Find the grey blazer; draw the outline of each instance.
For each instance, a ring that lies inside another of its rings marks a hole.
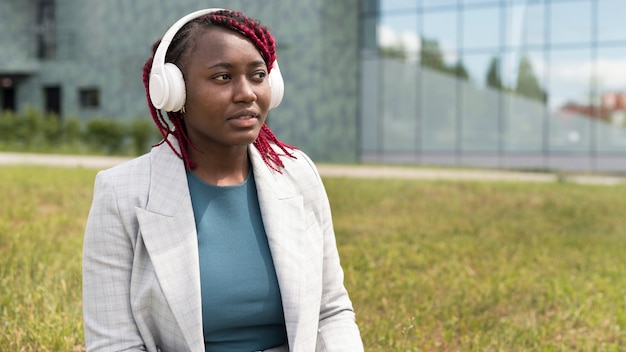
[[[183,163],[164,143],[145,155],[97,174],[93,199],[86,227],[83,252],[83,299],[86,351],[162,351],[167,352],[204,351],[197,237],[192,207]],[[303,152],[295,151],[297,159],[283,158],[286,167],[281,174],[267,167],[255,147],[248,148],[256,183],[260,207],[281,291],[290,351],[337,351],[356,352],[364,350],[350,299],[343,284],[343,274],[338,255],[328,200],[320,177],[312,161]]]

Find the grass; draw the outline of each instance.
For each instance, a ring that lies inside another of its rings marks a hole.
[[[481,183],[329,178],[325,180],[333,209],[338,243],[349,289],[367,351],[619,351],[626,348],[626,221],[626,186],[586,186],[567,183]],[[33,167],[1,167],[0,172],[0,325],[0,351],[79,351],[83,349],[80,276],[82,233],[91,198],[95,170]]]
[[[94,170],[44,168],[40,167],[0,167],[0,278],[0,351],[65,351],[80,350],[83,342],[81,311],[81,259],[82,233],[90,202]]]
[[[626,346],[626,261],[625,187],[586,186],[559,183],[545,184],[500,184],[329,179],[327,185],[334,211],[336,230],[348,286],[355,306],[367,349],[371,351],[622,351]]]

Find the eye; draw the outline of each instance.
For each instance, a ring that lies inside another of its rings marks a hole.
[[[218,81],[226,81],[230,79],[231,78],[229,74],[225,73],[221,73],[221,74],[214,75],[213,78],[214,79]]]
[[[258,70],[260,71],[255,71],[252,75],[252,79],[258,81],[262,81],[267,77],[267,73],[263,70]]]

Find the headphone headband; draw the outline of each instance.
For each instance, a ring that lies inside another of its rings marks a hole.
[[[167,111],[180,111],[184,105],[186,96],[186,91],[185,84],[182,73],[178,67],[172,63],[165,63],[165,57],[172,40],[178,31],[186,24],[191,21],[204,15],[223,10],[222,8],[210,8],[193,12],[181,18],[170,27],[163,36],[155,52],[151,69],[149,83],[149,93],[152,104],[158,109],[163,109]],[[284,84],[277,61],[275,61],[268,78],[271,89],[270,109],[277,107],[281,102],[284,92]]]
[[[164,66],[165,62],[165,57],[170,44],[176,34],[183,26],[189,22],[206,14],[209,14],[213,12],[219,11],[225,9],[217,8],[210,8],[193,12],[181,18],[172,25],[166,32],[163,36],[155,53],[153,61],[152,70],[156,68]]]

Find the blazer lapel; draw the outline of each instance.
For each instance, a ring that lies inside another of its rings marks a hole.
[[[286,175],[282,175],[271,169],[266,165],[256,148],[249,146],[249,153],[253,168],[261,213],[281,292],[283,306],[288,337],[291,346],[299,334],[298,328],[302,319],[302,300],[305,296],[304,287],[304,269],[301,254],[306,247],[306,243],[299,234],[303,233],[305,228],[303,200],[301,196],[297,195]]]
[[[153,149],[151,156],[151,185],[146,209],[136,209],[142,236],[163,293],[191,351],[204,350],[199,266],[197,237],[195,223],[184,166],[180,159],[165,144]],[[170,142],[176,143],[175,139]]]

